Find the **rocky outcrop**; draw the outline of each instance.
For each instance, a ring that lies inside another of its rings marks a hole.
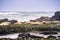
[[[32,22],[36,22],[36,21],[40,22],[45,21],[50,21],[50,17],[49,17],[43,16],[45,17],[38,18],[35,20],[29,20]]]
[[[0,19],[0,23],[4,22],[8,22],[8,19],[6,18],[4,19]]]
[[[60,11],[55,12],[55,14],[56,15],[52,16],[51,20],[54,21],[59,20],[60,22]]]
[[[10,20],[6,18],[4,19],[0,19],[0,24],[4,22],[11,22],[11,24],[13,24],[19,21],[15,20]]]
[[[44,17],[46,16],[36,19],[36,21],[50,21],[50,17]]]

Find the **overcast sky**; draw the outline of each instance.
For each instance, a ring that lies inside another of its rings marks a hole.
[[[0,11],[59,11],[60,9],[60,0],[0,0]]]

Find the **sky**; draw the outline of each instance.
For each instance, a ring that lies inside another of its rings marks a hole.
[[[0,0],[0,11],[60,11],[60,0]]]

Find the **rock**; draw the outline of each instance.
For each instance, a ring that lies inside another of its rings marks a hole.
[[[55,20],[60,20],[60,11],[58,11],[54,13],[56,14],[50,18],[52,19],[50,20],[57,21]]]
[[[36,21],[50,21],[50,17],[44,17],[46,16],[36,19]]]

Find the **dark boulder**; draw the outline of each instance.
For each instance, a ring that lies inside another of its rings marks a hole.
[[[54,20],[59,20],[60,22],[60,11],[57,11],[57,13],[56,11],[54,16],[52,16],[51,20],[56,21]]]

